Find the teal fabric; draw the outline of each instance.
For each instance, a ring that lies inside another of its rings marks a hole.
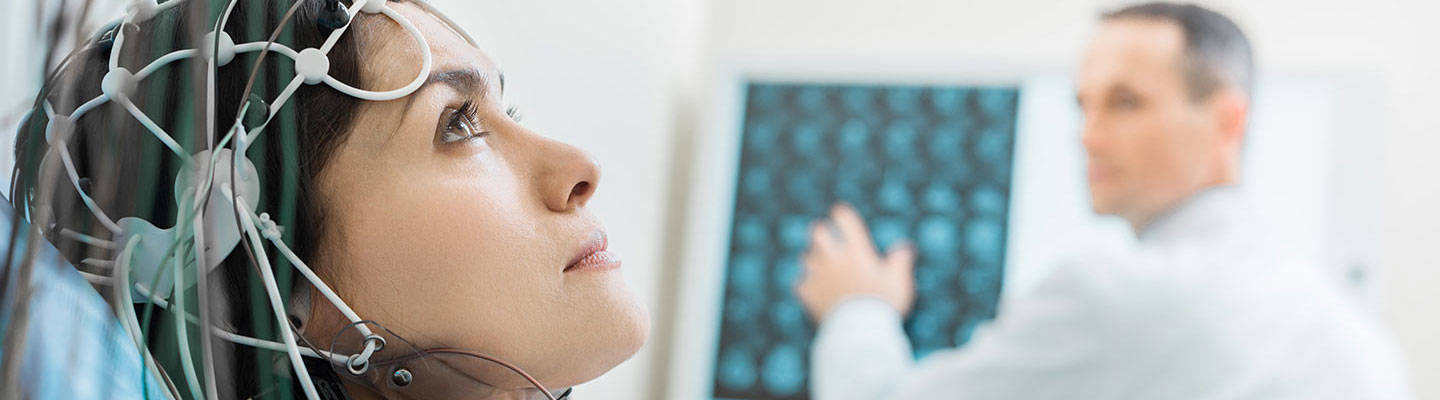
[[[41,242],[31,277],[35,290],[28,303],[30,314],[25,344],[17,349],[0,348],[0,355],[16,350],[24,351],[20,381],[22,395],[28,399],[169,399],[153,374],[145,374],[141,357],[133,341],[126,333],[103,298],[49,243]],[[5,335],[17,306],[14,296],[20,264],[24,255],[27,224],[17,218],[9,203],[0,202],[0,243],[9,244],[0,248],[9,263],[0,263],[0,273],[9,277],[10,287],[4,288],[5,297],[0,300],[0,335]],[[11,240],[11,226],[20,223],[19,240]]]

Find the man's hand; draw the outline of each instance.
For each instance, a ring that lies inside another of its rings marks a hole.
[[[910,245],[893,246],[882,259],[875,248],[863,220],[854,209],[846,205],[837,205],[832,210],[830,221],[818,221],[811,229],[811,247],[802,258],[805,273],[795,287],[795,292],[815,321],[821,321],[839,301],[855,295],[870,295],[887,302],[903,315],[908,314],[914,298],[913,267],[915,252]]]

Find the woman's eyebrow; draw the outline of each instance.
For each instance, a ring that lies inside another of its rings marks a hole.
[[[467,98],[484,98],[488,89],[486,75],[478,69],[471,67],[432,72],[417,90],[405,99],[405,103],[402,109],[406,114],[395,128],[385,139],[387,145],[409,118],[410,110],[414,108],[415,100],[423,93],[437,83],[447,86],[458,93]]]
[[[488,80],[485,74],[474,68],[461,68],[463,69],[446,70],[432,73],[417,91],[422,91],[433,84],[440,83],[448,86],[458,92],[468,96],[484,97],[488,88]]]
[[[414,105],[414,101],[424,92],[437,83],[442,84],[468,98],[484,98],[488,89],[486,75],[477,68],[470,67],[468,68],[452,69],[432,72],[422,84],[405,102],[403,110],[411,110]],[[499,79],[503,86],[503,75]]]

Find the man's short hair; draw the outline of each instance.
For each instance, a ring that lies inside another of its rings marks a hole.
[[[1161,2],[1152,2],[1125,7],[1102,14],[1101,20],[1136,19],[1173,22],[1181,29],[1186,45],[1183,57],[1183,72],[1192,100],[1203,100],[1228,84],[1240,90],[1248,97],[1253,93],[1254,67],[1252,50],[1248,39],[1238,26],[1229,18],[1219,13],[1196,5]]]

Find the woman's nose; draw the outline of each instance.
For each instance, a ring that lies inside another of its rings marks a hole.
[[[568,144],[546,139],[550,151],[542,154],[540,162],[544,171],[540,176],[541,181],[539,185],[544,203],[551,210],[557,212],[568,212],[585,206],[598,188],[600,176],[600,168],[595,159],[581,149]]]

